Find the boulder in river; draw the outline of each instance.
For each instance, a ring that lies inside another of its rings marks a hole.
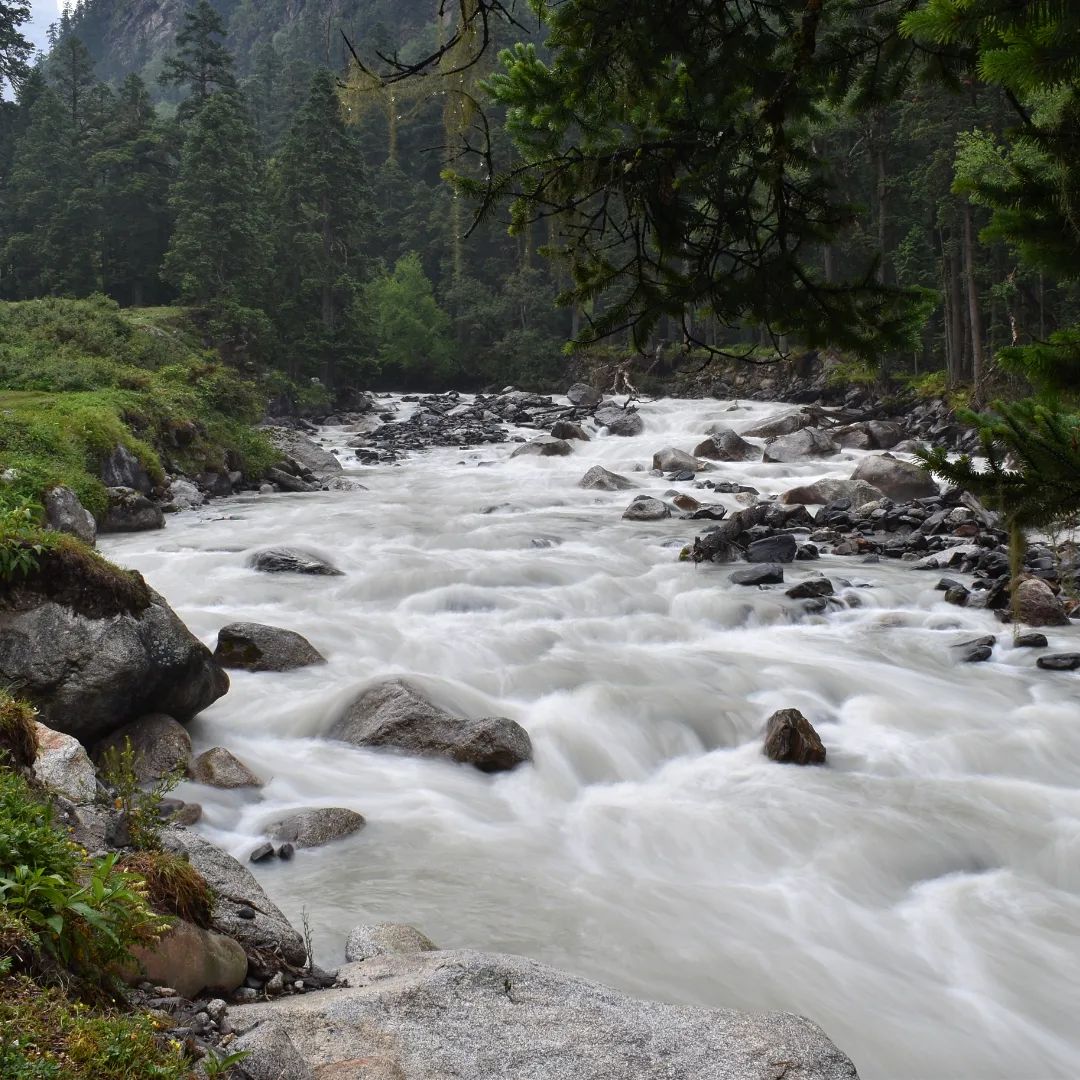
[[[249,558],[248,565],[258,571],[269,573],[293,573],[316,576],[343,576],[343,572],[321,557],[313,553],[295,548],[280,547],[267,549],[257,552]]]
[[[339,1071],[338,1076],[362,1077],[377,1054],[378,1077],[453,1078],[457,1080],[559,1080],[579,1077],[591,1080],[760,1080],[858,1080],[854,1065],[813,1022],[788,1013],[755,1014],[640,1001],[622,992],[522,957],[458,950],[375,956],[338,972],[346,986],[229,1009],[228,1020],[237,1029],[270,1020],[284,1028],[304,1059],[323,1075],[334,1076],[333,1065],[349,1062],[354,1071]]]
[[[765,755],[774,761],[799,765],[822,764],[826,761],[826,750],[819,736],[808,719],[798,709],[784,709],[776,712],[767,720],[764,748]]]
[[[327,662],[303,635],[286,629],[255,623],[232,623],[220,629],[214,656],[223,667],[258,672],[282,672]]]
[[[1030,626],[1062,626],[1071,624],[1063,601],[1057,596],[1046,582],[1041,579],[1032,577],[1019,582],[1015,589],[1014,602],[1018,619]]]
[[[148,714],[118,729],[93,748],[93,758],[101,766],[112,752],[123,751],[129,741],[133,756],[133,769],[138,780],[142,783],[152,782],[174,771],[185,772],[190,762],[192,751],[191,737],[183,726],[171,716],[160,714]]]
[[[920,466],[886,454],[865,457],[852,473],[851,479],[865,481],[890,498],[900,502],[938,495],[938,486],[928,472]]]
[[[829,456],[838,452],[838,447],[828,434],[817,429],[807,427],[787,435],[783,435],[768,439],[764,449],[763,460],[767,462],[790,463],[809,457]]]
[[[664,472],[677,472],[685,470],[695,471],[701,467],[701,463],[694,457],[684,451],[671,447],[666,447],[654,453],[652,460],[652,469]]]
[[[589,436],[580,425],[566,420],[559,420],[554,423],[549,432],[550,436],[555,439],[567,440],[590,441]]]
[[[504,717],[474,719],[456,716],[430,702],[419,690],[404,679],[390,679],[369,687],[353,700],[331,727],[329,736],[358,746],[388,748],[422,756],[435,756],[473,765],[485,772],[506,771],[532,759],[532,746],[528,733],[514,721]]]
[[[584,383],[576,383],[569,388],[566,396],[573,406],[583,408],[593,408],[601,404],[602,394],[592,387]]]
[[[1037,666],[1042,669],[1056,671],[1073,671],[1080,668],[1080,653],[1068,653],[1066,654],[1052,654],[1039,657],[1037,661]]]
[[[599,466],[592,466],[579,482],[579,486],[586,489],[611,491],[633,489],[636,485],[627,478]]]
[[[316,474],[342,472],[342,466],[337,457],[331,452],[322,447],[302,432],[295,429],[275,426],[268,426],[261,429],[277,449],[303,467]]]
[[[789,563],[794,561],[798,552],[798,544],[794,536],[789,533],[781,533],[761,538],[750,543],[746,555],[747,561],[753,563]]]
[[[734,584],[745,586],[754,586],[784,583],[784,571],[782,566],[778,564],[759,564],[757,565],[738,569],[729,574],[729,580]]]
[[[813,416],[804,409],[794,409],[770,415],[756,424],[744,430],[743,435],[752,438],[771,438],[779,436],[789,435],[813,424]]]
[[[214,747],[201,754],[192,761],[189,768],[189,775],[193,781],[221,789],[255,788],[263,786],[263,781],[227,749],[220,747]]]
[[[158,504],[139,491],[125,487],[110,487],[108,491],[108,508],[100,526],[101,533],[116,533],[146,531],[163,528],[165,523],[163,511]]]
[[[360,814],[346,808],[329,807],[309,809],[292,814],[271,824],[266,829],[270,839],[276,843],[289,843],[299,848],[319,847],[357,832],[366,825],[365,818]]]
[[[74,491],[65,486],[55,486],[45,493],[43,503],[46,524],[49,529],[73,535],[92,547],[96,541],[97,527],[94,517],[83,506]]]
[[[793,599],[812,599],[832,596],[835,590],[833,583],[830,579],[823,577],[807,578],[785,590],[785,595]]]
[[[376,956],[391,955],[406,955],[433,951],[438,948],[428,937],[408,924],[381,923],[356,926],[348,935],[345,947],[345,958],[348,963],[362,962]]]
[[[634,521],[654,521],[671,517],[670,508],[661,500],[646,496],[638,496],[626,509],[622,515],[624,519]]]
[[[555,438],[550,435],[543,435],[519,446],[510,457],[531,456],[553,457],[573,454],[573,446],[563,438]]]
[[[713,425],[718,428],[692,451],[696,458],[727,462],[750,461],[760,460],[761,452],[760,448],[748,442],[730,428],[725,428]]]
[[[827,478],[793,488],[782,494],[779,499],[783,504],[825,505],[847,499],[855,509],[882,499],[883,492],[862,480],[827,479]]]
[[[618,436],[633,437],[641,434],[644,430],[644,423],[641,417],[633,407],[625,409],[611,403],[600,406],[593,415],[597,424],[608,429],[609,434]]]

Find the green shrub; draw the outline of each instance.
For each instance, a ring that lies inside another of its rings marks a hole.
[[[202,875],[182,856],[173,852],[152,850],[137,852],[123,856],[120,863],[122,869],[135,874],[145,881],[148,901],[153,909],[159,913],[177,917],[206,929],[211,925],[214,894]]]
[[[30,705],[15,698],[6,691],[0,689],[0,768],[6,765],[21,768],[31,766],[36,758],[37,751],[36,712]]]

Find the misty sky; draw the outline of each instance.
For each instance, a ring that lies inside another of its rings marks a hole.
[[[32,0],[32,22],[23,28],[26,35],[39,47],[44,48],[46,41],[46,30],[49,24],[57,20],[63,0]]]

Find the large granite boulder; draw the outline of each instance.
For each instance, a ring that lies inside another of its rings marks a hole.
[[[621,992],[521,957],[461,950],[375,956],[338,972],[349,986],[229,1009],[228,1022],[240,1032],[267,1020],[282,1026],[307,1062],[331,1077],[333,1063],[369,1061],[377,1052],[382,1077],[539,1080],[780,1080],[858,1080],[854,1065],[814,1023],[789,1013],[750,1014],[727,1009],[706,1009],[637,1000]]]
[[[1029,626],[1063,626],[1071,624],[1063,601],[1057,596],[1046,582],[1038,578],[1029,578],[1019,582],[1015,588],[1014,601],[1018,619]]]
[[[505,771],[532,759],[532,747],[528,733],[514,721],[503,717],[477,719],[458,717],[432,703],[416,688],[403,679],[391,679],[368,687],[348,706],[329,731],[330,736],[357,746],[389,748],[421,756],[435,756],[473,765],[485,772]]]
[[[318,444],[302,432],[294,429],[276,426],[268,426],[261,429],[275,447],[282,453],[313,473],[334,473],[342,471],[342,465],[335,455]]]
[[[100,468],[100,478],[106,487],[131,489],[144,495],[149,495],[153,490],[153,483],[146,469],[133,452],[122,446],[117,446],[103,461]]]
[[[730,428],[724,428],[714,425],[715,429],[709,437],[695,447],[693,453],[695,457],[718,461],[731,462],[760,460],[761,454],[760,448],[748,442]]]
[[[37,706],[41,722],[91,745],[126,724],[148,713],[164,713],[186,722],[228,691],[229,677],[160,596],[147,589],[149,603],[143,608],[93,618],[56,601],[0,606],[0,680],[20,687],[20,694]]]
[[[687,452],[668,446],[654,453],[652,460],[652,469],[663,472],[677,472],[685,470],[696,471],[701,467],[701,462]]]
[[[938,495],[938,486],[928,472],[922,467],[886,454],[865,457],[852,473],[851,479],[865,481],[895,501],[900,502]]]
[[[392,954],[405,955],[436,950],[437,946],[425,935],[415,928],[406,924],[382,923],[356,926],[348,935],[345,947],[346,962],[355,963],[365,961],[373,957]]]
[[[257,571],[268,573],[294,573],[313,576],[343,576],[343,572],[321,557],[313,553],[297,548],[280,547],[261,550],[249,557],[247,564]]]
[[[602,400],[602,394],[588,384],[576,383],[569,388],[566,395],[571,404],[576,407],[591,408],[598,406]]]
[[[163,833],[163,846],[168,850],[185,855],[214,892],[213,928],[239,942],[256,968],[265,971],[277,970],[284,964],[298,966],[305,964],[306,952],[302,935],[291,926],[285,916],[267,896],[250,871],[236,859],[196,833],[181,827],[170,827]]]
[[[880,500],[883,496],[883,492],[862,480],[830,479],[826,478],[790,489],[780,496],[780,501],[785,504],[823,505],[843,500],[850,500],[852,506],[857,509],[862,506]]]
[[[172,926],[154,946],[135,946],[132,950],[134,965],[122,974],[130,984],[145,981],[172,988],[182,997],[193,998],[204,992],[227,994],[237,989],[245,980],[248,970],[248,960],[244,947],[226,935],[203,929],[183,920],[176,920]]]
[[[636,486],[633,481],[619,474],[610,471],[600,466],[594,466],[585,473],[578,485],[584,489],[611,491],[632,489]]]
[[[809,426],[813,423],[813,415],[802,409],[792,409],[769,416],[743,431],[743,435],[752,438],[770,438],[791,434]]]
[[[277,821],[267,827],[267,832],[273,843],[289,843],[298,848],[318,847],[355,833],[363,828],[367,822],[362,815],[346,808],[329,807],[304,810]]]
[[[170,773],[186,771],[192,755],[192,740],[186,729],[175,718],[162,714],[149,714],[116,730],[93,748],[93,757],[100,767],[112,753],[122,752],[129,742],[132,752],[134,773],[141,783],[152,782]]]
[[[77,739],[37,723],[36,728],[38,750],[32,769],[36,779],[50,790],[62,796],[77,806],[93,803],[97,793],[95,769],[82,745]]]
[[[839,448],[829,435],[815,428],[806,427],[790,434],[771,438],[766,441],[763,456],[763,461],[783,463],[795,462],[810,457],[830,456],[837,453]]]
[[[164,514],[160,505],[141,492],[127,487],[109,487],[108,492],[109,503],[105,516],[100,525],[100,533],[116,533],[148,531],[163,528],[165,523]]]
[[[609,434],[626,437],[633,437],[641,434],[644,430],[644,422],[640,416],[634,408],[625,409],[613,404],[606,404],[600,406],[593,415],[597,424],[608,429]]]
[[[286,629],[255,623],[232,623],[220,629],[214,656],[223,667],[258,672],[282,672],[326,662],[324,657],[302,635]]]
[[[573,446],[563,438],[556,438],[550,435],[542,435],[531,441],[523,444],[513,451],[511,456],[515,458],[523,456],[539,456],[543,457],[566,456],[573,453]]]

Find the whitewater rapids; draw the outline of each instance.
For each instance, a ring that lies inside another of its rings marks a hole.
[[[232,691],[191,725],[197,749],[225,745],[268,782],[260,792],[223,792],[187,783],[177,794],[203,804],[206,835],[245,860],[265,824],[296,808],[342,805],[365,814],[369,825],[350,839],[254,870],[269,893],[298,926],[306,909],[320,962],[336,967],[351,927],[376,920],[412,923],[442,945],[527,954],[646,997],[701,1005],[790,1010],[812,1017],[855,1061],[864,1080],[1032,1080],[1076,1075],[1080,1053],[1077,986],[1080,934],[1080,675],[1035,670],[1036,650],[1011,648],[1009,631],[987,613],[948,606],[934,587],[940,575],[904,563],[832,557],[787,568],[789,584],[818,571],[851,584],[837,592],[861,605],[826,616],[799,617],[783,593],[731,586],[727,568],[678,563],[678,550],[709,522],[625,523],[620,513],[638,492],[660,496],[673,485],[640,471],[664,445],[691,450],[713,421],[742,429],[783,406],[666,400],[642,406],[646,432],[636,439],[595,437],[566,458],[510,457],[514,445],[428,452],[394,466],[361,467],[344,448],[340,459],[368,491],[242,497],[169,519],[165,532],[106,538],[104,553],[142,573],[210,647],[227,622],[263,622],[301,632],[330,660],[326,666],[280,674],[232,672]],[[475,716],[511,716],[532,734],[536,764],[493,777],[466,767],[344,746],[321,738],[338,711],[368,680],[413,675],[438,704]],[[763,720],[784,706],[804,711],[829,749],[826,768],[779,766],[761,755]],[[822,476],[848,477],[861,452],[795,464],[721,463],[709,478],[739,480],[770,494]],[[244,564],[253,551],[278,544],[311,548],[346,572],[340,579],[258,574]],[[635,479],[639,492],[582,491],[576,482],[596,463]],[[991,663],[958,665],[949,645],[991,632],[1000,638]],[[1079,651],[1080,628],[1049,630],[1052,651]],[[322,437],[342,448],[349,434],[330,427]],[[704,501],[738,502],[678,484]]]

